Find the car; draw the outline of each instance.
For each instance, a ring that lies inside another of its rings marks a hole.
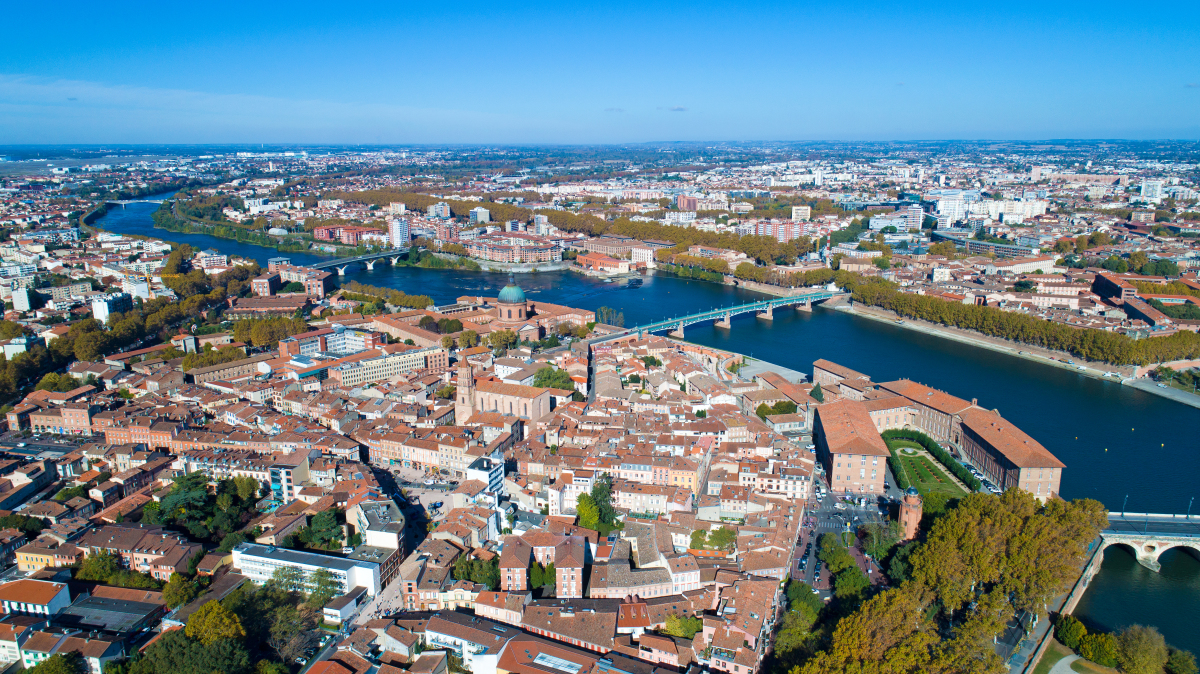
[[[1084,365],[1080,365],[1076,367],[1079,370],[1085,370],[1087,369]]]
[[[431,486],[435,483],[433,479],[427,479],[423,481],[423,485]]]
[[[438,501],[438,502],[433,503],[431,507],[435,509],[441,508],[443,506],[443,502],[442,501]]]
[[[24,442],[17,443],[16,447],[22,448],[26,446],[26,444],[25,442]]]
[[[307,660],[305,658],[301,657],[297,657],[295,660],[296,663],[302,666],[303,666],[307,664]]]
[[[342,554],[349,554],[353,553],[354,549],[353,547],[349,546],[345,546],[340,550],[342,550]]]

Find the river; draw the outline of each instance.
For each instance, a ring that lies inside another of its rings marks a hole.
[[[1065,498],[1092,497],[1119,511],[1127,495],[1129,512],[1183,513],[1199,489],[1200,447],[1193,434],[1200,425],[1200,409],[1110,382],[818,306],[811,314],[777,309],[774,321],[759,320],[748,314],[734,318],[729,331],[706,324],[687,327],[688,341],[740,352],[802,372],[810,372],[813,360],[825,358],[867,374],[878,382],[909,378],[998,410],[1066,463],[1060,491]],[[1075,614],[1087,623],[1111,629],[1134,623],[1157,625],[1172,645],[1200,653],[1200,561],[1183,551],[1165,552],[1160,575],[1142,568],[1121,548],[1114,545]],[[521,275],[517,282],[531,299],[593,309],[606,305],[624,313],[626,326],[762,298],[760,294],[739,288],[665,275],[647,276],[641,289],[629,289],[565,271]],[[463,295],[495,295],[509,277],[499,273],[433,270],[377,264],[373,271],[356,264],[343,279],[430,296],[440,305]],[[272,249],[209,236],[155,230],[150,216],[156,204],[134,204],[111,211],[95,224],[112,232],[150,236],[265,262],[280,253]],[[328,259],[306,254],[283,254],[298,264]]]

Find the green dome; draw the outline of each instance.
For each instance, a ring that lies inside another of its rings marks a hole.
[[[510,282],[510,284],[504,287],[500,292],[498,296],[498,302],[505,304],[523,304],[527,301],[525,295],[521,288]]]

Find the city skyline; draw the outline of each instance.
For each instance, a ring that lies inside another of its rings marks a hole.
[[[45,29],[14,31],[0,67],[0,144],[91,143],[575,144],[721,140],[1150,139],[1200,137],[1200,47],[1189,33],[1200,11],[1181,2],[1149,17],[1136,6],[1106,4],[945,9],[927,3],[898,8],[871,2],[848,8],[808,4],[678,4],[571,9],[534,3],[515,9],[469,4],[453,12],[432,6],[341,7],[335,16],[317,5],[293,4],[286,15],[255,7],[210,4],[200,8],[113,8],[70,3],[53,11],[32,4],[12,9],[11,24]]]

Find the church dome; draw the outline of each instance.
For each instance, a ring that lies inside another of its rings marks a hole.
[[[905,492],[906,495],[915,496],[919,496],[919,492],[913,487],[910,486]]]
[[[522,289],[510,281],[509,285],[505,286],[500,292],[498,296],[498,302],[504,304],[523,304],[527,301],[525,295]]]

